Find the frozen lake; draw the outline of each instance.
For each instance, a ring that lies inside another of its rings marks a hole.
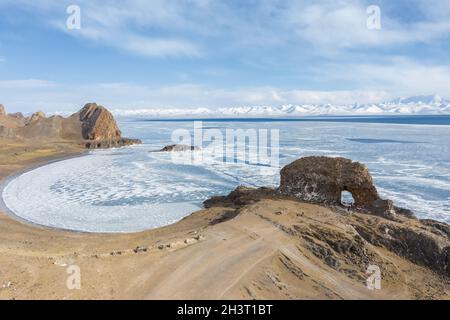
[[[280,140],[279,166],[261,168],[257,165],[240,161],[223,161],[222,157],[214,158],[206,163],[177,164],[172,161],[171,154],[150,152],[171,143],[172,131],[182,129],[193,131],[193,121],[147,121],[121,118],[119,124],[125,137],[141,138],[145,144],[128,148],[91,152],[86,156],[53,163],[28,172],[12,180],[4,190],[3,195],[4,202],[13,213],[22,218],[38,224],[59,228],[92,232],[132,232],[155,228],[175,222],[200,208],[203,201],[213,195],[225,195],[239,185],[262,186],[276,186],[279,182],[279,171],[281,167],[301,157],[312,155],[341,156],[368,164],[381,196],[394,200],[396,205],[412,209],[420,218],[432,218],[450,223],[450,122],[448,117],[438,117],[439,121],[435,124],[431,121],[420,124],[399,121],[397,116],[397,121],[367,121],[362,118],[347,122],[343,119],[322,121],[280,121],[276,120],[228,121],[203,121],[203,129],[213,129],[225,133],[225,129],[278,129]],[[242,160],[239,154],[235,157]]]

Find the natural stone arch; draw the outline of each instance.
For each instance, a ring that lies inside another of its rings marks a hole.
[[[345,158],[315,157],[304,157],[284,167],[281,171],[281,179],[280,186],[278,190],[281,194],[298,198],[305,201],[320,203],[331,205],[341,205],[341,196],[343,191],[347,191],[351,193],[355,201],[354,206],[360,208],[370,210],[375,213],[383,215],[388,212],[389,216],[393,210],[392,202],[381,200],[368,169],[365,165]]]

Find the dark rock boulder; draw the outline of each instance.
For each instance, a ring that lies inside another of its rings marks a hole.
[[[196,151],[200,150],[200,148],[196,146],[191,146],[180,144],[176,144],[172,145],[169,145],[157,151],[160,152],[173,152],[192,151]]]

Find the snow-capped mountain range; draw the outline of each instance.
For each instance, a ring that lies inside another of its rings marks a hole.
[[[212,118],[241,117],[285,117],[351,115],[436,115],[445,114],[450,115],[450,100],[444,99],[437,95],[430,96],[420,96],[405,98],[399,98],[392,101],[380,103],[366,104],[341,105],[327,104],[315,105],[311,104],[295,105],[282,105],[277,107],[265,106],[249,106],[222,108],[215,109],[205,108],[199,108],[183,109],[179,108],[151,109],[141,109],[131,110],[119,109],[113,110],[113,115],[120,116],[158,118],[199,117]]]

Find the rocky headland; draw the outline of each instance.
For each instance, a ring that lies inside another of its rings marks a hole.
[[[81,110],[66,118],[56,115],[48,117],[40,110],[27,118],[20,113],[12,114],[7,114],[3,105],[0,106],[0,138],[30,140],[42,142],[58,142],[62,141],[78,144],[88,149],[119,147],[140,143],[140,141],[136,139],[123,138],[116,122],[113,116],[106,108],[95,103],[87,103]]]
[[[282,209],[273,216],[265,218],[282,231],[297,239],[304,250],[308,250],[326,265],[347,275],[363,278],[369,264],[383,264],[379,249],[385,250],[421,266],[428,268],[450,280],[450,226],[444,223],[428,219],[424,220],[417,219],[410,210],[395,207],[392,201],[381,199],[366,165],[343,158],[305,157],[282,168],[280,185],[277,189],[265,188],[254,189],[240,186],[226,197],[214,197],[204,202],[206,208],[221,206],[235,209],[222,217],[219,221],[235,218],[251,206],[269,201],[285,202],[302,202],[316,204],[329,209],[316,215],[301,210],[290,217],[291,225],[286,225],[280,221],[280,216],[287,216]],[[356,201],[352,207],[344,206],[341,202],[341,195],[344,190],[350,192]],[[338,228],[332,221],[340,224]]]

